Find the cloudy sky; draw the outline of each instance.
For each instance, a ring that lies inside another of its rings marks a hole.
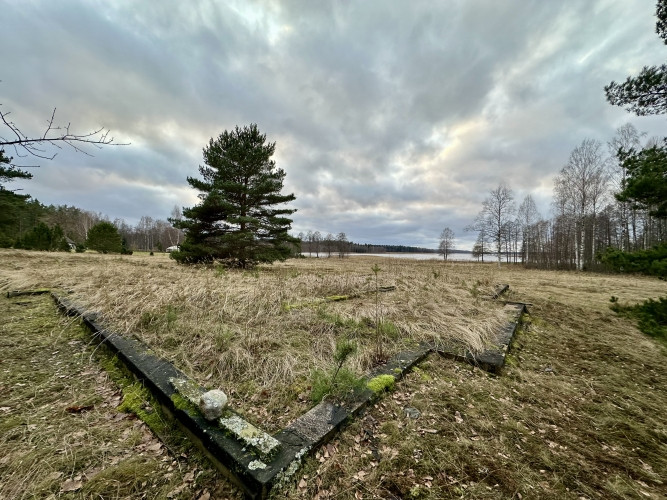
[[[186,182],[202,161],[202,149],[210,138],[236,126],[254,123],[277,145],[274,159],[287,173],[284,191],[296,194],[293,231],[345,232],[354,241],[436,247],[439,234],[446,225],[455,230],[459,248],[470,248],[476,235],[464,232],[490,190],[503,181],[512,188],[518,203],[530,192],[544,215],[548,216],[554,177],[567,160],[571,150],[587,138],[608,142],[618,127],[628,122],[650,135],[667,135],[665,117],[637,117],[605,103],[603,85],[638,72],[642,66],[666,62],[667,48],[655,34],[655,0],[601,0],[295,1],[56,1],[0,0],[2,27],[0,31],[0,104],[26,135],[40,135],[55,106],[57,121],[81,133],[103,126],[110,129],[117,142],[131,145],[88,150],[94,157],[62,149],[52,161],[42,161],[32,181],[12,183],[46,204],[69,204],[135,223],[143,215],[166,219],[175,205],[192,206],[198,199]],[[15,163],[34,164],[35,160],[15,158]]]

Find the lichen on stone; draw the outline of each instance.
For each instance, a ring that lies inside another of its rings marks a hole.
[[[259,460],[255,460],[251,462],[250,462],[248,466],[248,470],[266,469],[267,465],[263,462]]]
[[[215,420],[221,417],[225,408],[226,408],[228,402],[228,398],[224,391],[218,389],[214,389],[201,394],[199,404],[199,409],[204,417],[208,420]]]
[[[304,447],[297,452],[294,458],[286,468],[278,474],[276,476],[274,491],[278,491],[280,488],[284,487],[291,478],[294,475],[301,465],[303,457],[307,454],[311,447]]]
[[[192,380],[185,378],[178,378],[172,377],[168,380],[176,390],[186,399],[196,406],[198,406],[200,397],[204,391],[197,383]]]
[[[262,457],[269,457],[275,453],[280,447],[280,442],[243,419],[239,415],[231,414],[218,420],[220,426],[227,431],[234,437],[242,442],[251,448]]]

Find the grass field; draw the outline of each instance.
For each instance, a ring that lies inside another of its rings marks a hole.
[[[532,303],[529,320],[518,336],[503,377],[496,377],[433,354],[382,400],[309,461],[286,496],[298,498],[665,498],[664,472],[667,468],[667,386],[663,377],[667,348],[640,333],[630,321],[616,316],[609,308],[612,294],[625,304],[665,295],[666,283],[652,278],[528,270],[470,263],[416,262],[358,259],[294,260],[249,273],[182,268],[161,257],[118,257],[1,251],[0,256],[0,288],[6,289],[52,287],[67,291],[91,309],[101,310],[116,329],[137,334],[146,343],[157,338],[160,352],[205,384],[233,388],[232,400],[250,416],[279,428],[310,404],[307,397],[308,371],[329,363],[335,336],[352,335],[364,348],[351,365],[361,371],[373,363],[375,303],[373,265],[378,262],[380,286],[395,285],[396,291],[379,294],[381,318],[396,327],[385,332],[388,352],[423,339],[480,346],[501,319],[498,307],[480,298],[498,283],[510,283],[510,299]],[[0,396],[3,426],[0,457],[0,498],[63,496],[86,498],[96,487],[84,470],[110,470],[114,456],[148,463],[138,479],[119,479],[116,493],[107,492],[102,498],[160,498],[182,486],[173,498],[234,498],[233,489],[175,437],[154,461],[145,449],[137,449],[136,422],[125,418],[112,422],[119,394],[87,350],[82,332],[71,333],[46,298],[20,297],[0,301],[4,317],[11,318],[2,325],[3,357]],[[109,437],[91,438],[91,422],[110,424]],[[72,416],[62,408],[93,404],[92,410]],[[70,420],[84,422],[79,439],[71,437]],[[276,410],[287,394],[294,404],[287,412]],[[66,479],[82,485],[69,494],[61,488]],[[326,296],[358,295],[348,300],[326,301]],[[419,419],[407,418],[405,407],[419,410]],[[206,363],[199,359],[204,351],[215,351]],[[292,335],[275,340],[277,331],[292,331]],[[35,365],[40,367],[38,380],[29,379]]]
[[[235,406],[251,420],[260,420],[267,430],[277,430],[312,406],[309,390],[314,371],[331,369],[336,341],[344,338],[354,341],[359,348],[346,365],[360,376],[377,363],[378,332],[384,356],[414,347],[420,341],[461,344],[479,350],[503,319],[500,306],[479,299],[481,295],[492,293],[494,283],[484,276],[477,276],[468,264],[447,273],[439,262],[400,262],[390,259],[380,260],[377,286],[395,286],[396,290],[376,295],[373,265],[379,261],[364,259],[297,259],[247,272],[180,266],[163,254],[154,256],[110,256],[94,254],[65,254],[7,251],[2,254],[0,289],[52,288],[69,294],[80,305],[103,314],[105,323],[120,333],[134,335],[202,384],[228,391]]]

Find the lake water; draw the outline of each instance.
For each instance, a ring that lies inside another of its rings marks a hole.
[[[444,260],[442,256],[434,253],[412,253],[404,252],[396,253],[388,252],[386,253],[353,253],[347,254],[352,257],[359,256],[373,256],[387,258],[411,259],[422,260],[438,260],[442,261]],[[478,260],[469,253],[457,253],[449,255],[448,260],[453,261],[474,261]],[[485,255],[485,261],[493,256],[489,255]]]

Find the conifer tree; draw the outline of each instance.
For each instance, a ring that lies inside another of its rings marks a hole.
[[[32,178],[32,174],[18,168],[11,164],[12,157],[7,157],[4,150],[0,148],[0,189],[5,189],[3,185],[4,183],[9,182],[15,179],[28,179]]]
[[[93,226],[88,232],[86,246],[91,249],[103,253],[120,253],[122,249],[122,239],[116,227],[111,223],[106,221],[102,221]]]
[[[659,66],[645,66],[636,77],[630,76],[622,83],[612,82],[605,87],[606,98],[611,105],[625,106],[627,110],[641,116],[667,113],[667,63]],[[662,38],[664,43],[667,44],[667,0],[658,0],[656,7],[656,33]]]
[[[295,200],[294,194],[281,195],[285,174],[284,170],[277,168],[271,157],[275,150],[275,143],[266,142],[266,136],[260,133],[256,125],[225,131],[216,139],[212,138],[203,151],[204,165],[199,167],[200,178],[187,177],[188,183],[199,192],[200,204],[190,208],[183,208],[183,220],[170,220],[174,226],[185,230],[186,237],[178,252],[172,252],[171,257],[183,263],[211,262],[219,259],[228,266],[251,267],[258,263],[286,259],[291,253],[290,245],[298,240],[288,234],[292,220],[287,217],[296,210],[274,207]]]

